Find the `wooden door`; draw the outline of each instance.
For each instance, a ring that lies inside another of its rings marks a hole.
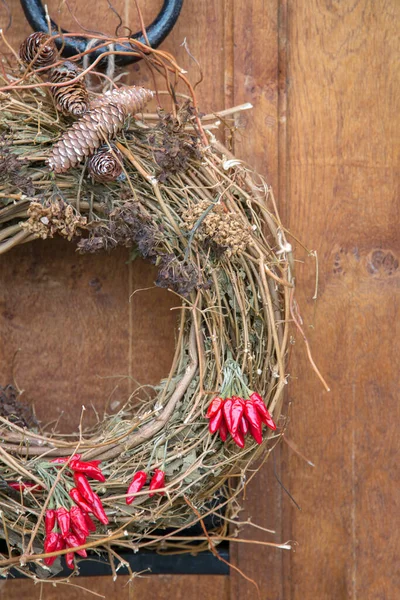
[[[314,464],[314,468],[284,443],[247,489],[243,518],[276,531],[274,537],[256,529],[245,531],[248,538],[296,542],[292,552],[245,544],[231,547],[232,561],[260,586],[263,600],[394,599],[399,588],[395,526],[398,504],[396,448],[398,407],[399,227],[398,179],[399,137],[399,2],[360,0],[186,0],[179,22],[163,47],[176,55],[180,64],[195,74],[196,68],[182,43],[185,39],[206,76],[198,89],[201,110],[210,111],[250,101],[255,109],[238,116],[234,151],[264,174],[275,190],[284,224],[318,257],[318,286],[315,294],[315,257],[298,248],[297,291],[305,328],[317,362],[333,389],[326,394],[309,366],[301,338],[297,335],[291,358],[286,410],[290,413],[289,441]],[[135,289],[152,287],[153,273],[145,263],[125,264],[123,250],[108,257],[77,257],[67,243],[38,243],[18,249],[0,262],[0,278],[9,284],[0,290],[0,377],[3,384],[15,376],[40,415],[57,419],[63,406],[65,430],[76,424],[73,408],[99,397],[118,403],[132,384],[132,378],[156,381],[168,371],[174,336],[174,318],[168,293],[153,289],[141,293],[140,301],[128,301]],[[92,598],[86,587],[108,598],[243,600],[255,597],[255,588],[232,569],[230,576],[139,576],[128,586],[126,577],[75,580],[79,588],[45,585],[42,590],[28,582],[6,582],[0,590],[3,598]],[[113,32],[118,21],[106,1],[48,0],[49,13],[65,27],[78,29],[72,13],[85,27]],[[6,35],[15,45],[30,32],[18,2],[7,0],[13,22]],[[139,28],[134,1],[113,0],[113,6],[133,31]],[[162,0],[140,2],[147,23],[157,14]],[[134,66],[131,81],[146,84],[145,69]],[[1,27],[6,28],[8,16],[5,2],[0,7]],[[301,508],[297,509],[277,480],[273,470]],[[106,307],[112,327],[105,327],[100,315]]]

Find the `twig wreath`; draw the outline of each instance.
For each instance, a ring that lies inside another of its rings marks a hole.
[[[0,560],[3,575],[13,566],[38,580],[59,572],[62,555],[71,569],[79,570],[75,559],[90,550],[108,554],[113,570],[118,548],[138,550],[151,547],[164,551],[201,551],[229,538],[228,525],[239,509],[237,496],[254,473],[254,460],[267,456],[279,437],[283,391],[287,382],[286,362],[290,315],[296,321],[293,305],[294,282],[291,248],[280,220],[271,188],[243,162],[236,159],[212,134],[221,119],[226,123],[235,109],[201,117],[192,86],[171,55],[126,38],[100,40],[105,47],[118,43],[142,57],[153,75],[155,92],[116,83],[99,73],[109,90],[98,93],[87,89],[84,76],[95,73],[97,60],[82,71],[77,64],[80,54],[65,62],[59,56],[52,37],[34,33],[11,59],[0,75],[0,255],[30,240],[51,238],[57,234],[76,241],[79,253],[100,252],[123,244],[158,267],[157,285],[173,290],[181,299],[177,343],[170,373],[155,389],[155,395],[143,397],[142,390],[135,392],[117,414],[106,414],[99,425],[78,431],[75,437],[43,434],[39,425],[31,425],[12,386],[0,389],[3,415],[0,419],[1,537],[6,540],[9,554]],[[181,530],[213,513],[218,514],[224,525],[195,538],[178,537]],[[164,80],[172,108],[144,114],[144,106],[152,99],[159,107],[166,95],[158,90],[160,75]],[[168,527],[176,528],[173,534],[160,531]],[[177,90],[186,85],[186,95]]]

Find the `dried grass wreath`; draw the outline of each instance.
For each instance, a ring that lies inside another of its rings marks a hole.
[[[294,283],[291,247],[279,218],[271,188],[244,163],[234,158],[212,133],[221,119],[227,124],[235,109],[212,115],[200,116],[192,86],[171,55],[131,40],[103,37],[104,47],[117,42],[138,53],[150,68],[156,92],[116,84],[102,74],[109,92],[96,93],[86,88],[85,76],[96,68],[96,61],[83,71],[76,66],[79,55],[63,63],[50,37],[34,33],[8,63],[0,76],[0,255],[30,240],[51,238],[57,234],[76,241],[79,253],[92,253],[123,245],[158,266],[157,285],[173,290],[181,299],[177,344],[170,374],[147,396],[143,385],[117,414],[105,414],[101,423],[89,429],[80,428],[75,437],[42,434],[40,426],[31,426],[12,386],[1,389],[0,445],[1,507],[0,536],[6,540],[9,554],[0,560],[3,575],[13,566],[33,578],[45,579],[60,570],[60,556],[65,555],[67,565],[78,570],[74,555],[85,556],[87,550],[108,554],[113,570],[118,548],[138,550],[151,547],[161,551],[203,551],[230,537],[227,526],[239,510],[238,495],[254,472],[254,460],[267,456],[278,439],[284,422],[280,417],[284,389],[287,382],[286,362],[290,317],[299,324],[293,306]],[[223,526],[193,538],[179,538],[179,531],[213,513],[220,516]],[[169,98],[170,108],[142,114],[144,106],[154,95],[153,104],[160,106]],[[176,527],[175,533],[159,533],[166,527]],[[162,78],[168,94],[158,91]]]

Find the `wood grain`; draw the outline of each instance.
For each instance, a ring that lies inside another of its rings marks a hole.
[[[366,0],[293,0],[245,2],[241,0],[186,0],[180,20],[163,47],[173,52],[184,67],[195,74],[196,68],[182,44],[185,37],[206,78],[197,90],[202,111],[250,101],[255,109],[238,117],[234,151],[253,165],[273,184],[283,221],[311,249],[318,250],[319,268],[318,300],[314,302],[315,261],[297,245],[297,266],[298,300],[317,363],[333,388],[330,394],[324,392],[310,368],[298,335],[290,365],[291,380],[288,391],[290,426],[288,435],[315,465],[314,469],[285,445],[275,455],[277,474],[303,509],[298,512],[275,479],[271,460],[247,488],[243,518],[250,517],[260,525],[277,530],[275,536],[253,531],[243,532],[259,539],[298,542],[293,553],[234,545],[231,552],[236,565],[260,584],[262,600],[393,600],[399,587],[394,529],[398,506],[396,449],[398,408],[399,236],[398,170],[399,164],[399,88],[398,35],[400,4],[395,0],[377,3]],[[20,248],[1,262],[0,278],[15,273],[11,286],[2,288],[0,378],[12,377],[12,353],[27,339],[30,346],[17,356],[14,372],[41,414],[58,414],[57,390],[71,410],[90,400],[90,396],[108,398],[116,380],[98,379],[98,374],[121,374],[146,380],[167,371],[172,351],[174,331],[173,299],[165,292],[150,290],[128,298],[135,289],[152,285],[152,270],[138,261],[127,266],[122,252],[106,258],[77,256],[65,243]],[[230,577],[159,576],[136,580],[133,587],[123,587],[127,579],[78,580],[108,597],[197,598],[244,600],[255,597],[255,589],[232,571]],[[105,2],[96,2],[96,8],[71,0],[70,5],[84,25],[113,32],[116,24]],[[11,4],[14,21],[8,36],[20,41],[29,31],[16,2]],[[113,0],[113,4],[133,30],[139,28],[133,2]],[[65,27],[73,25],[65,3],[51,0],[48,7]],[[28,582],[7,582],[6,598],[28,594]],[[133,66],[131,81],[149,84],[149,76],[142,64]],[[43,598],[74,598],[75,590],[45,589]],[[141,2],[147,22],[155,15],[162,1]],[[162,333],[161,350],[152,346],[151,333],[156,329]],[[74,390],[67,391],[62,371],[74,377]],[[115,394],[122,397],[129,379],[122,378]],[[40,379],[46,367],[54,381],[46,384]],[[74,336],[72,311],[81,315]],[[37,360],[33,350],[46,355],[46,365]],[[4,7],[0,5],[0,23],[5,21]]]
[[[323,392],[309,369],[298,339],[289,394],[292,404],[290,436],[316,465],[315,470],[286,450],[282,469],[302,513],[285,503],[283,518],[287,536],[300,544],[290,559],[290,576],[284,579],[284,597],[293,600],[304,598],[394,599],[399,585],[393,519],[398,510],[398,467],[395,462],[396,418],[400,415],[397,401],[399,356],[398,333],[400,272],[398,266],[400,252],[398,191],[399,143],[399,62],[393,59],[398,53],[399,3],[301,1],[289,4],[287,164],[288,215],[290,228],[311,248],[318,250],[320,273],[317,302],[313,302],[314,275],[310,258],[298,268],[299,300],[317,362],[333,388],[330,394]]]
[[[159,575],[150,576],[143,574],[136,577],[133,581],[129,582],[127,576],[119,576],[116,582],[113,582],[111,577],[84,577],[74,580],[74,584],[81,586],[80,588],[58,584],[55,588],[51,583],[36,586],[30,581],[21,581],[0,583],[0,596],[12,600],[18,600],[22,597],[31,600],[77,600],[92,600],[97,597],[94,593],[107,600],[140,600],[144,598],[148,600],[203,600],[208,599],[229,600],[229,576]]]

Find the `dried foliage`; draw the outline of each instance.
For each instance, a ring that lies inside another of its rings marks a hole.
[[[0,421],[1,452],[0,475],[5,481],[31,481],[41,486],[33,492],[26,489],[19,502],[2,496],[3,529],[13,532],[14,552],[0,561],[0,567],[6,570],[16,564],[27,573],[30,565],[42,565],[44,528],[43,517],[50,498],[64,493],[69,481],[65,471],[56,475],[48,461],[54,456],[69,456],[78,450],[85,459],[101,459],[106,482],[92,485],[104,503],[111,525],[101,526],[89,537],[86,548],[110,553],[110,547],[137,550],[150,547],[178,552],[201,550],[228,538],[228,522],[239,510],[238,497],[245,484],[254,474],[253,460],[267,455],[280,436],[276,433],[260,446],[249,441],[243,449],[209,434],[204,416],[209,402],[221,388],[225,362],[234,361],[248,387],[261,393],[278,424],[287,377],[285,361],[289,336],[289,310],[293,289],[291,248],[286,240],[270,187],[207,132],[216,119],[207,116],[200,118],[191,86],[170,55],[143,46],[140,42],[121,39],[120,43],[134,46],[155,72],[172,73],[181,86],[186,85],[190,101],[180,103],[168,77],[172,109],[129,120],[121,109],[113,141],[123,157],[124,178],[105,184],[94,182],[77,159],[65,164],[55,150],[75,126],[57,114],[48,87],[36,73],[17,80],[14,73],[0,75],[0,132],[2,136],[0,162],[0,255],[22,242],[60,234],[71,240],[83,233],[77,245],[79,252],[107,251],[122,244],[158,266],[157,285],[175,290],[182,298],[175,355],[169,376],[146,395],[148,386],[137,391],[117,414],[105,414],[95,427],[85,428],[75,436],[47,433],[18,425],[6,414]],[[151,498],[142,491],[129,507],[125,502],[126,490],[134,472],[148,467],[165,469],[167,495]],[[224,524],[206,536],[182,540],[159,529],[189,526],[211,514],[217,514]],[[101,98],[90,92],[91,111],[108,111],[110,95]],[[53,167],[59,164],[64,175],[51,174],[46,161]],[[122,90],[110,94],[115,100],[131,92]],[[56,572],[58,561],[46,574]],[[116,40],[104,38],[106,46]],[[89,153],[81,151],[79,160]]]

